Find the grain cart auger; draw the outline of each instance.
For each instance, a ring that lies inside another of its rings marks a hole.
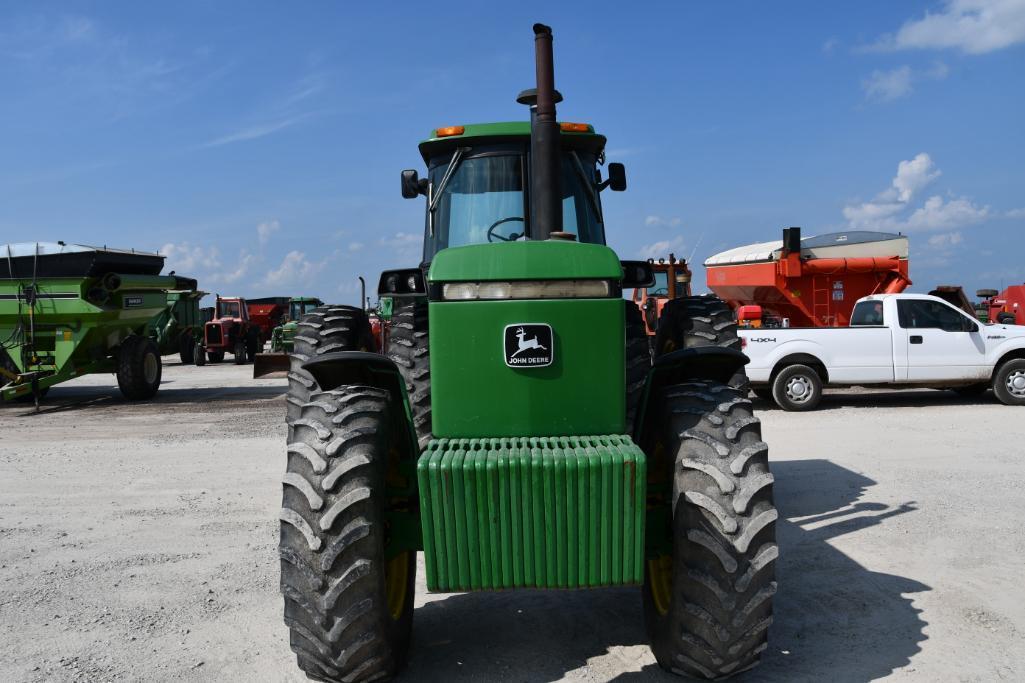
[[[651,363],[639,308],[622,298],[622,288],[653,285],[652,269],[646,262],[622,261],[605,243],[600,191],[625,189],[624,169],[613,163],[601,178],[605,139],[586,124],[556,122],[551,29],[534,26],[538,86],[518,97],[531,111],[531,122],[456,126],[436,129],[420,146],[428,176],[402,172],[403,196],[427,198],[422,267],[382,273],[379,289],[381,315],[391,319],[383,353],[367,353],[370,325],[362,308],[325,305],[300,321],[289,378],[287,457],[280,536],[281,583],[292,650],[310,678],[332,681],[377,680],[400,670],[410,644],[417,552],[423,549],[428,590],[442,592],[528,588],[590,588],[641,585],[647,629],[659,665],[701,679],[725,677],[755,665],[766,646],[774,583],[775,518],[766,448],[748,399],[727,383],[744,362],[734,324],[717,324],[711,337],[689,334],[709,307],[708,300],[676,299],[664,309],[659,354]]]

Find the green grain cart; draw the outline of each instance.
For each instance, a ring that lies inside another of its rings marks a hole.
[[[157,254],[60,243],[24,243],[0,246],[0,395],[4,401],[40,397],[52,386],[87,373],[114,372],[123,395],[130,400],[148,399],[156,393],[161,379],[160,349],[155,339],[154,320],[169,310],[168,291],[195,291],[196,280],[174,276],[159,276],[165,258]]]
[[[745,392],[730,386],[745,362],[730,311],[714,297],[683,297],[665,305],[651,360],[640,310],[622,297],[623,289],[653,285],[650,263],[622,260],[606,245],[600,191],[625,189],[625,169],[612,163],[602,179],[605,139],[589,125],[556,121],[551,29],[534,26],[538,85],[517,99],[530,107],[531,122],[437,128],[419,147],[428,173],[402,172],[403,196],[427,198],[423,265],[382,273],[378,292],[389,330],[384,354],[362,351],[374,348],[366,312],[356,307],[322,306],[299,322],[289,379],[287,467],[280,520],[281,585],[292,650],[310,678],[332,681],[377,680],[401,669],[410,644],[417,552],[423,550],[427,588],[439,592],[639,586],[652,650],[662,668],[692,677],[719,678],[753,667],[765,648],[775,589],[775,511],[765,443]]]
[[[194,361],[194,354],[197,341],[202,335],[203,320],[199,304],[207,292],[194,289],[166,291],[166,308],[150,321],[146,334],[156,341],[161,356],[178,354],[182,364],[191,365]]]

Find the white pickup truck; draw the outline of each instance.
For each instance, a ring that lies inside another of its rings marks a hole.
[[[951,389],[964,394],[981,394],[991,387],[998,400],[1007,405],[1025,405],[1025,326],[981,323],[938,297],[916,294],[872,295],[859,300],[853,309],[850,328],[740,328],[743,349],[750,359],[746,369],[754,392],[762,398],[773,400],[786,411],[812,410],[821,400],[823,386],[891,386]]]

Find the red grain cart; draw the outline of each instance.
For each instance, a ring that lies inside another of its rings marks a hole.
[[[266,341],[270,340],[274,328],[282,324],[284,317],[288,315],[290,297],[266,297],[247,300],[247,309],[250,324],[259,330],[258,346],[261,351]]]
[[[849,324],[851,312],[857,299],[873,294],[900,293],[910,285],[907,237],[899,234],[863,231],[838,232],[802,239],[800,228],[784,228],[782,240],[754,244],[729,250],[710,257],[705,261],[707,286],[734,309],[743,306],[761,306],[763,313],[762,326],[825,327],[843,327]]]
[[[993,289],[977,290],[976,295],[982,299],[982,305],[987,311],[989,321],[995,323],[1025,325],[1025,285],[1012,285],[1000,292]]]

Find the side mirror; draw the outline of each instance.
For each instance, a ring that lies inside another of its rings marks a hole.
[[[408,199],[414,199],[418,197],[420,193],[420,181],[416,170],[403,170],[401,173],[401,183],[402,197]]]
[[[633,288],[645,288],[653,286],[655,283],[654,271],[652,265],[646,261],[622,260],[621,264],[623,272],[622,289]]]
[[[970,332],[976,332],[980,329],[977,323],[970,321],[966,321],[965,331]]]
[[[608,185],[612,191],[624,191],[627,187],[625,167],[622,163],[614,162],[608,164]]]

